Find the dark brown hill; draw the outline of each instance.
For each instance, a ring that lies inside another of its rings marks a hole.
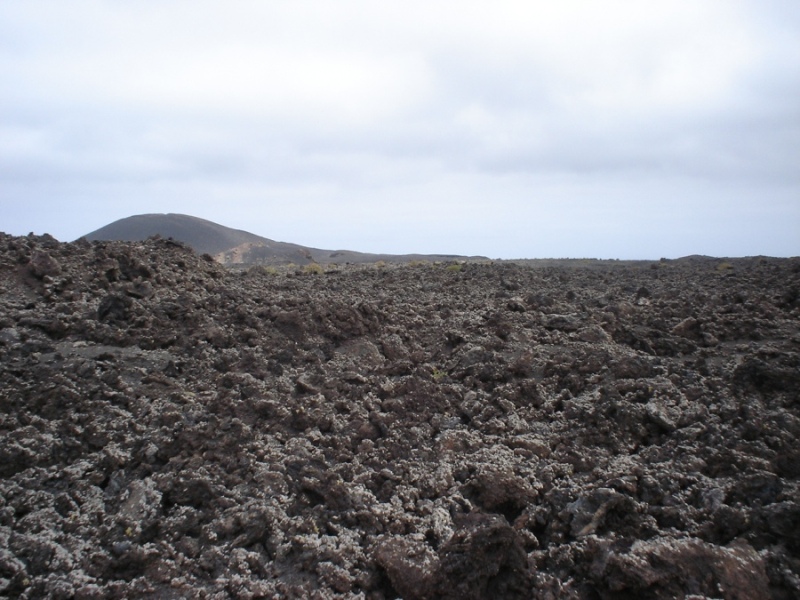
[[[230,228],[210,221],[187,215],[170,213],[137,215],[118,220],[84,236],[88,241],[143,241],[154,236],[178,240],[188,245],[198,253],[211,255],[219,262],[226,265],[284,265],[288,264],[305,265],[313,263],[325,264],[336,263],[342,264],[346,263],[361,264],[382,261],[389,263],[401,263],[424,259],[431,260],[485,260],[485,257],[465,257],[450,255],[397,255],[364,253],[347,250],[326,250],[272,240],[246,231]]]
[[[271,241],[251,233],[226,227],[210,221],[187,215],[171,214],[145,214],[132,216],[118,220],[86,235],[86,239],[90,241],[140,241],[156,235],[181,241],[189,245],[200,254],[206,253],[214,255],[245,243],[258,244]]]

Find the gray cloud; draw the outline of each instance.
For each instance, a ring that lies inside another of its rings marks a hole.
[[[691,254],[800,254],[800,10],[793,1],[631,3],[623,1],[457,3],[387,2],[243,2],[223,7],[216,2],[72,3],[11,1],[0,4],[0,228],[15,233],[46,230],[68,240],[115,219],[141,212],[185,212],[271,237],[319,246],[366,250],[478,253],[494,256],[588,256],[651,257]]]

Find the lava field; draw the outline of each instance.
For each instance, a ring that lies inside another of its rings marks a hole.
[[[595,599],[719,598],[756,600],[800,598],[800,259],[713,259],[700,257],[633,264],[600,261],[539,268],[506,262],[228,269],[174,241],[61,243],[49,236],[0,236],[0,597],[68,599],[134,598]]]

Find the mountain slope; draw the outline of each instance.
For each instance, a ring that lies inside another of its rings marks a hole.
[[[186,243],[199,253],[217,254],[246,243],[259,244],[271,241],[251,233],[226,227],[210,221],[187,215],[171,214],[149,214],[137,215],[121,219],[90,233],[85,236],[87,240],[126,241],[140,241],[156,235],[166,238],[171,238]]]
[[[317,261],[317,255],[321,258],[331,253],[329,251],[307,248],[300,245],[275,241],[246,231],[230,228],[204,219],[182,214],[144,214],[121,219],[84,236],[89,240],[122,241],[141,241],[156,235],[166,238],[172,238],[187,244],[200,254],[206,253],[212,255],[218,261],[226,265],[241,264],[284,264],[293,263],[302,265]]]
[[[302,246],[297,244],[275,241],[246,231],[234,229],[206,220],[187,215],[170,213],[137,215],[121,219],[83,236],[90,241],[141,241],[157,235],[166,238],[172,238],[188,245],[200,254],[209,253],[219,262],[226,265],[264,264],[271,265],[291,264],[304,265],[312,263],[369,263],[381,260],[387,262],[408,262],[412,260],[464,260],[468,257],[448,255],[397,255],[364,253],[347,250],[326,250]],[[469,257],[474,259],[485,260],[485,257]]]

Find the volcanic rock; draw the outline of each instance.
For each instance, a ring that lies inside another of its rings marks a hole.
[[[798,259],[729,259],[726,270],[709,258],[641,264],[430,263],[348,266],[319,271],[290,268],[230,270],[171,240],[60,243],[48,236],[0,237],[0,596],[28,598],[627,598],[800,598],[800,452],[800,320]]]

